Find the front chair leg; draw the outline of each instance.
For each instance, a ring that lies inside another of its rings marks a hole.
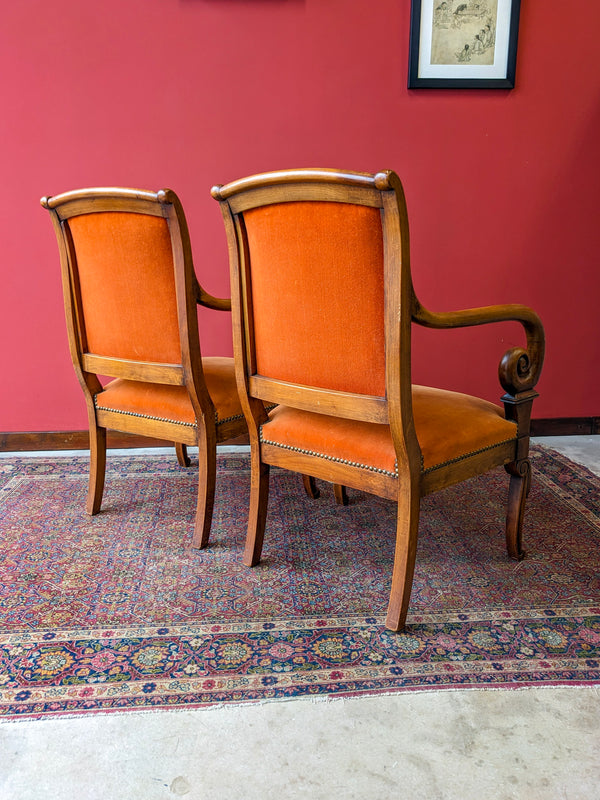
[[[198,494],[194,533],[192,541],[192,547],[200,549],[208,545],[214,506],[216,477],[216,433],[214,428],[206,427],[198,423]]]
[[[89,481],[86,508],[87,514],[94,515],[99,512],[101,505],[105,480],[106,462],[106,428],[100,427],[95,423],[95,420],[91,420],[89,429],[90,461]]]
[[[391,589],[386,620],[386,628],[395,632],[401,631],[404,627],[408,610],[412,587],[416,556],[419,520],[420,498],[418,490],[408,485],[398,498],[396,542]]]
[[[176,452],[178,463],[181,467],[190,467],[191,461],[187,453],[187,449],[186,445],[178,442],[175,445]]]
[[[522,528],[526,499],[530,489],[531,479],[531,467],[528,459],[522,459],[505,465],[505,469],[510,475],[509,493],[506,523],[506,543],[509,556],[519,561],[525,557],[525,552],[522,548]]]
[[[259,563],[261,555],[266,522],[269,486],[269,466],[261,462],[259,454],[253,452],[252,456],[250,504],[246,542],[243,558],[244,565],[251,567]]]

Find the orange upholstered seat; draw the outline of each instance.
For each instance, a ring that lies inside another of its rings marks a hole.
[[[196,415],[188,392],[185,387],[121,379],[115,379],[107,384],[102,391],[93,396],[96,410],[111,411],[124,415],[196,427]],[[217,427],[224,424],[243,421],[243,414],[236,387],[233,358],[205,357],[203,361],[203,370],[207,388],[215,410],[215,423]]]
[[[517,439],[517,424],[505,419],[501,408],[478,398],[428,387],[413,386],[413,410],[416,432],[423,460],[423,471],[427,472],[475,454],[484,452]],[[269,413],[269,421],[261,426],[261,441],[285,449],[306,453],[318,458],[396,477],[398,473],[395,448],[389,425],[340,418],[297,409],[287,406],[278,406]]]
[[[60,250],[66,315],[72,360],[87,403],[90,437],[91,462],[87,509],[92,515],[99,511],[103,495],[107,428],[175,442],[180,463],[188,464],[186,445],[198,446],[199,472],[198,497],[193,545],[204,546],[209,538],[215,489],[217,443],[244,434],[247,430],[236,386],[233,358],[201,357],[196,303],[218,310],[230,310],[230,302],[207,295],[195,277],[186,220],[178,197],[171,191],[152,192],[112,188],[80,190],[42,199],[42,205],[50,210]],[[104,387],[98,376],[113,378]]]
[[[213,188],[213,196],[220,202],[229,243],[236,373],[252,449],[252,486],[244,563],[252,567],[260,558],[267,514],[269,467],[273,465],[392,499],[397,502],[396,547],[386,625],[393,630],[402,629],[408,612],[417,545],[420,499],[423,495],[502,465],[511,473],[505,538],[510,556],[522,559],[521,530],[530,474],[528,455],[530,411],[543,360],[544,332],[538,316],[526,306],[495,306],[444,314],[430,313],[420,304],[412,286],[406,205],[399,177],[390,171],[370,175],[330,170],[306,169],[267,173]],[[411,385],[411,330],[413,323],[435,328],[463,327],[507,320],[518,320],[525,328],[526,348],[514,347],[503,356],[498,373],[504,390],[503,409],[486,400],[432,387]],[[267,415],[264,402],[279,404]]]

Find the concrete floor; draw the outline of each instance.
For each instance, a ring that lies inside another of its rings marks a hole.
[[[467,690],[428,692],[327,701],[297,700],[242,706],[216,707],[192,711],[95,715],[85,718],[0,723],[0,800],[57,800],[69,797],[84,800],[154,800],[185,797],[190,800],[351,799],[357,798],[423,800],[595,800],[600,798],[600,686],[591,688],[547,688],[511,690]],[[537,440],[600,473],[600,437],[554,437]]]

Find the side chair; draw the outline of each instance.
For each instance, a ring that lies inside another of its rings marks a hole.
[[[209,539],[215,492],[217,444],[248,432],[237,391],[232,357],[201,357],[196,304],[218,310],[231,310],[230,300],[213,297],[200,286],[195,274],[187,224],[181,202],[170,189],[155,192],[121,188],[91,188],[41,198],[41,205],[50,212],[60,253],[66,321],[72,362],[87,403],[90,444],[90,468],[87,512],[93,515],[100,510],[105,480],[107,428],[175,442],[179,464],[188,466],[187,446],[197,446],[199,454],[198,498],[192,546],[204,547]]]
[[[400,179],[392,170],[369,174],[321,169],[298,169],[251,176],[211,189],[222,210],[229,248],[236,376],[251,445],[251,497],[244,563],[251,567],[260,561],[267,514],[270,465],[388,498],[397,504],[396,540],[386,627],[396,632],[405,626],[414,572],[421,497],[502,465],[510,475],[506,535],[509,556],[523,559],[521,535],[525,502],[530,487],[529,436],[531,407],[544,356],[544,332],[539,317],[525,305],[500,305],[446,313],[430,313],[417,299],[411,280],[407,209]],[[519,321],[524,329],[527,347],[512,347],[502,358],[499,369],[503,408],[477,397],[411,383],[411,326],[415,324],[443,330],[509,320]],[[277,404],[269,413],[265,403]]]

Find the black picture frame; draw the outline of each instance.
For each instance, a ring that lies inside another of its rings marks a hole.
[[[409,56],[408,89],[432,88],[437,89],[512,89],[515,85],[516,60],[520,10],[520,0],[412,0]]]

